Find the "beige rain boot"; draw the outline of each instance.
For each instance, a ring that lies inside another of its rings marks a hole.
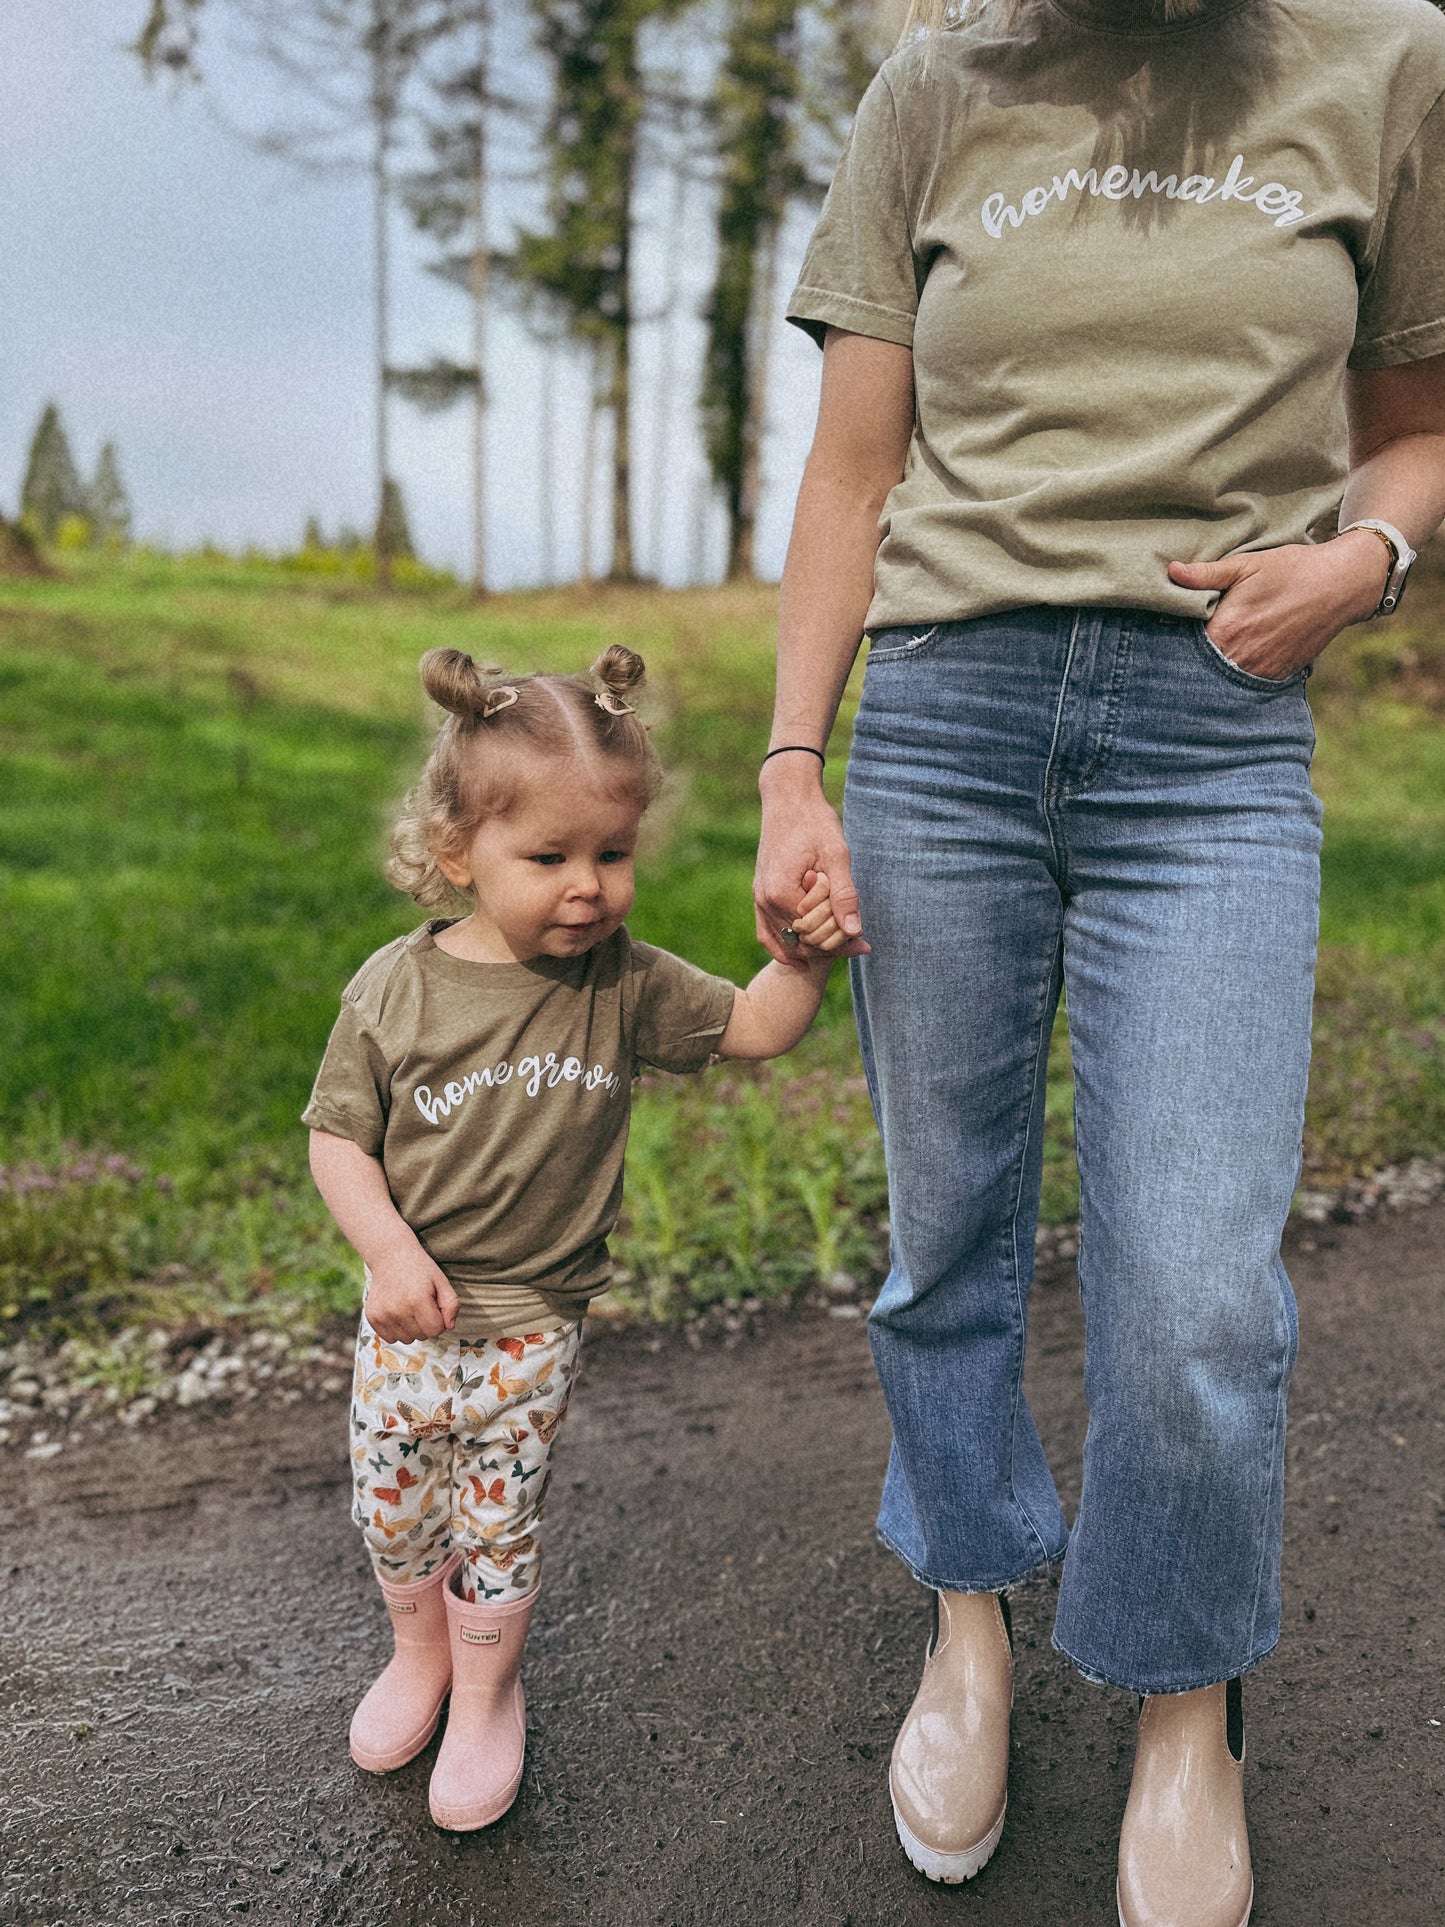
[[[1243,1795],[1244,1746],[1239,1680],[1205,1689],[1146,1698],[1140,1717],[1136,1756],[1119,1846],[1118,1908],[1121,1927],[1246,1927],[1252,1907],[1253,1883]]]
[[[992,1856],[1001,1835],[1005,1815],[1013,1677],[1011,1645],[1005,1601],[993,1593],[937,1592],[935,1597],[935,1626],[918,1692],[895,1742],[888,1779],[899,1840],[913,1866],[932,1880],[953,1884],[972,1878]]]

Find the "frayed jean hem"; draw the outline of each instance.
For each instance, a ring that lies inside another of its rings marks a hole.
[[[1256,1667],[1276,1649],[1277,1638],[1250,1658],[1224,1672],[1214,1672],[1186,1678],[1174,1677],[1144,1681],[1119,1677],[1104,1673],[1086,1664],[1068,1651],[1055,1634],[1051,1638],[1052,1647],[1069,1661],[1088,1682],[1121,1690],[1137,1696],[1171,1695],[1206,1689],[1239,1677]]]
[[[917,1568],[906,1554],[879,1527],[876,1534],[879,1543],[898,1558],[905,1566],[914,1580],[931,1590],[959,1593],[1004,1593],[1046,1577],[1060,1567],[1064,1558],[1064,1550],[1038,1561],[1010,1576],[982,1581],[972,1579],[961,1581],[930,1575]]]

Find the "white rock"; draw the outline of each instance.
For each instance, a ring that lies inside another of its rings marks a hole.
[[[187,1407],[203,1401],[209,1396],[211,1389],[205,1376],[193,1369],[188,1369],[180,1375],[175,1384],[174,1391],[175,1402],[182,1407]]]
[[[39,1460],[49,1459],[59,1454],[63,1449],[63,1442],[59,1440],[33,1444],[27,1449],[24,1455],[26,1459]]]

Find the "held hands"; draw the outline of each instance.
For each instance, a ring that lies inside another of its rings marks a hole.
[[[851,937],[841,926],[848,911],[835,901],[827,874],[808,870],[802,878],[806,893],[797,906],[789,926],[801,941],[795,948],[791,946],[793,960],[808,963],[829,962],[838,954],[853,955],[867,953],[870,947],[860,938]],[[856,892],[851,898],[856,906]]]
[[[791,966],[818,962],[820,958],[867,954],[855,890],[852,885],[849,855],[838,817],[825,798],[814,770],[787,771],[780,765],[794,759],[783,759],[766,767],[760,784],[765,811],[754,884],[757,936],[774,960]],[[784,945],[779,932],[786,927],[795,928],[804,941],[797,946]],[[825,929],[834,941],[820,948],[819,936]],[[805,928],[797,918],[812,919]],[[821,905],[827,914],[815,915]]]
[[[1242,553],[1208,564],[1170,562],[1169,578],[1186,588],[1220,592],[1220,600],[1207,624],[1208,639],[1236,666],[1252,675],[1283,682],[1316,658],[1340,630],[1371,615],[1378,605],[1390,568],[1388,551],[1374,533],[1361,529],[1320,544],[1293,544],[1270,550]]]
[[[434,1337],[455,1326],[460,1300],[445,1275],[413,1237],[409,1248],[401,1244],[372,1261],[365,1301],[365,1314],[377,1336],[388,1343],[403,1343]]]

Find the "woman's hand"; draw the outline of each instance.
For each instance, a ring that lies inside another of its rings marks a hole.
[[[825,953],[845,958],[866,953],[848,851],[838,816],[826,800],[816,774],[781,771],[769,765],[759,781],[763,802],[763,820],[754,885],[757,937],[773,958],[784,964],[810,962],[809,945],[785,946],[778,932],[790,926],[813,881],[820,872],[828,878],[832,916],[847,941]]]
[[[1169,563],[1170,579],[1187,588],[1222,592],[1206,629],[1210,641],[1236,666],[1252,675],[1283,682],[1316,658],[1340,630],[1373,614],[1390,573],[1390,554],[1378,535],[1358,529],[1318,545],[1296,544],[1265,551],[1241,553],[1210,564]]]

